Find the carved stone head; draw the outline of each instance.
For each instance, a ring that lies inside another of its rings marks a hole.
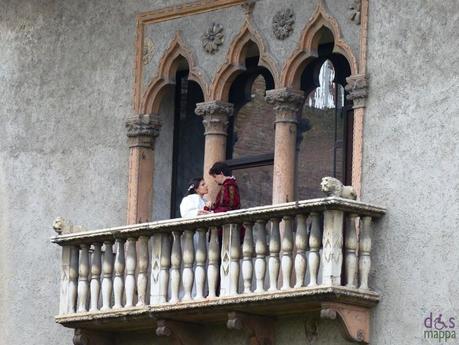
[[[321,190],[328,196],[333,196],[340,197],[342,193],[343,188],[343,184],[337,179],[333,177],[323,177],[321,183]]]
[[[61,217],[57,217],[53,222],[53,227],[54,231],[60,235],[61,234],[62,234],[65,224],[65,220]]]

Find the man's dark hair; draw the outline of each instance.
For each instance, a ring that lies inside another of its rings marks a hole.
[[[231,176],[231,170],[227,164],[223,162],[217,162],[213,164],[209,171],[209,175],[218,175],[222,172],[224,176]]]

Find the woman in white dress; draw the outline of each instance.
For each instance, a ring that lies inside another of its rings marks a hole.
[[[191,180],[188,187],[187,194],[182,200],[180,206],[180,210],[181,216],[186,218],[193,217],[210,213],[210,211],[206,210],[210,204],[204,197],[208,192],[208,188],[203,178],[199,177]]]

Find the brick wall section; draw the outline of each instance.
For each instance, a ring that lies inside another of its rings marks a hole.
[[[320,182],[323,176],[333,176],[333,156],[335,136],[335,108],[317,109],[305,105],[302,117],[308,119],[310,129],[303,133],[303,138],[299,146],[298,159],[297,193],[298,199],[305,199],[323,196],[320,190]],[[274,115],[272,106],[266,103],[264,99],[266,88],[264,78],[260,76],[254,82],[252,89],[252,101],[243,106],[236,116],[234,126],[234,130],[237,140],[234,146],[233,158],[237,158],[257,154],[274,152]],[[240,189],[242,208],[268,204],[272,203],[272,166],[235,170],[232,174],[237,178]],[[341,168],[343,159],[342,149],[337,149],[337,166]],[[338,121],[338,133],[342,132],[343,121]],[[338,169],[336,177],[340,178],[344,175],[342,169]]]

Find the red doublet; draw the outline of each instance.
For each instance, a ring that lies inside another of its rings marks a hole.
[[[223,183],[217,195],[216,200],[212,208],[215,213],[225,212],[241,208],[240,207],[240,199],[238,186],[235,178],[231,177],[226,179]]]

